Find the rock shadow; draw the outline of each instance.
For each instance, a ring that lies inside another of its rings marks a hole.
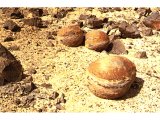
[[[129,90],[126,94],[126,95],[123,96],[123,97],[116,99],[119,100],[123,100],[127,99],[132,98],[138,95],[138,94],[142,88],[144,83],[144,80],[142,78],[136,77],[136,79],[131,86]]]

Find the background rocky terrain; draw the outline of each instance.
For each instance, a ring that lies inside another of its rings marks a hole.
[[[0,43],[8,49],[22,64],[24,71],[23,79],[19,82],[9,83],[3,86],[0,86],[0,112],[160,112],[160,36],[159,32],[160,28],[160,18],[158,14],[160,10],[160,8],[34,8],[36,9],[28,8],[0,8]],[[98,98],[91,93],[87,87],[86,78],[87,80],[86,69],[91,62],[99,58],[109,55],[113,55],[115,54],[124,56],[134,62],[137,68],[137,78],[126,95],[120,99],[114,100],[109,100]],[[57,40],[57,30],[62,27],[72,23],[79,24],[84,32],[86,32],[92,29],[97,29],[102,30],[110,36],[110,41],[120,41],[113,44],[113,47],[109,48],[110,50],[99,52],[87,49],[84,45],[77,47],[67,47]],[[149,19],[155,19],[159,24],[153,26]]]

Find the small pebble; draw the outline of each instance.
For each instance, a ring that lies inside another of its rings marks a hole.
[[[49,96],[49,99],[55,100],[59,95],[59,93],[55,91]]]
[[[146,51],[139,51],[135,53],[135,57],[138,58],[147,58],[147,56]]]
[[[16,99],[15,101],[16,105],[19,105],[21,103],[20,99]]]
[[[56,104],[56,109],[60,110],[64,110],[65,108],[60,104]]]
[[[48,41],[46,45],[48,47],[54,47],[54,44],[50,41]]]

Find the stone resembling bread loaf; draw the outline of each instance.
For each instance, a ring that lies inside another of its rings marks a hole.
[[[105,50],[109,44],[109,37],[106,35],[107,34],[102,31],[98,30],[93,30],[86,33],[85,47],[86,46],[88,48],[92,50],[99,51]]]
[[[90,64],[87,70],[88,76],[88,86],[91,92],[97,96],[101,98],[110,99],[115,99],[123,96],[129,89],[136,77],[136,68],[135,64],[128,59],[124,57],[118,56],[106,56],[108,57],[98,59]]]
[[[84,41],[84,37],[83,32],[78,25],[71,25],[63,27],[60,29],[59,30],[57,34],[58,38],[62,43],[63,44],[70,47],[76,47],[82,45],[83,41]]]

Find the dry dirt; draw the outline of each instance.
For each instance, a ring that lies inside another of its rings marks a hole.
[[[134,10],[134,8],[121,9],[121,11],[117,11],[115,10],[106,12],[102,12],[97,8],[72,8],[64,18],[54,18],[52,14],[58,9],[56,8],[45,8],[49,14],[41,17],[43,21],[47,19],[48,23],[47,28],[41,28],[25,25],[23,25],[22,19],[13,19],[21,28],[21,32],[12,32],[3,28],[4,21],[11,19],[3,14],[0,8],[0,40],[1,44],[8,48],[13,55],[19,60],[20,60],[23,67],[25,76],[30,76],[29,70],[33,69],[37,71],[33,74],[32,73],[33,82],[37,88],[28,94],[23,96],[17,87],[19,87],[23,82],[23,80],[15,83],[10,83],[0,87],[0,112],[160,112],[160,63],[160,36],[159,31],[153,30],[153,36],[144,36],[141,38],[134,38],[136,39],[128,38],[124,39],[120,38],[124,43],[127,50],[128,50],[128,54],[123,54],[120,56],[124,56],[134,62],[137,68],[137,78],[134,84],[125,96],[116,100],[110,100],[98,98],[91,93],[87,87],[87,82],[86,69],[91,62],[99,58],[114,54],[108,54],[106,51],[98,52],[85,48],[85,46],[73,47],[68,47],[63,45],[58,41],[56,36],[53,35],[54,39],[48,39],[47,36],[48,32],[55,32],[61,27],[69,23],[73,20],[77,20],[81,14],[90,14],[95,15],[99,18],[109,18],[109,21],[118,21],[125,20],[129,22],[136,21],[142,21],[144,17],[139,18],[139,13]],[[147,52],[147,58],[136,58],[135,53],[142,50]],[[65,96],[65,103],[56,104],[59,97],[60,99],[62,92]],[[50,98],[50,97],[55,90],[60,94],[55,100]],[[10,34],[14,39],[13,41],[5,42],[4,39]],[[83,30],[87,31],[91,29],[86,27],[82,27]],[[157,11],[160,9],[152,8],[151,11]],[[102,27],[102,31],[107,31],[107,28]],[[26,9],[25,7],[20,9]],[[27,77],[23,78],[27,80]],[[15,49],[17,47],[20,49]]]

